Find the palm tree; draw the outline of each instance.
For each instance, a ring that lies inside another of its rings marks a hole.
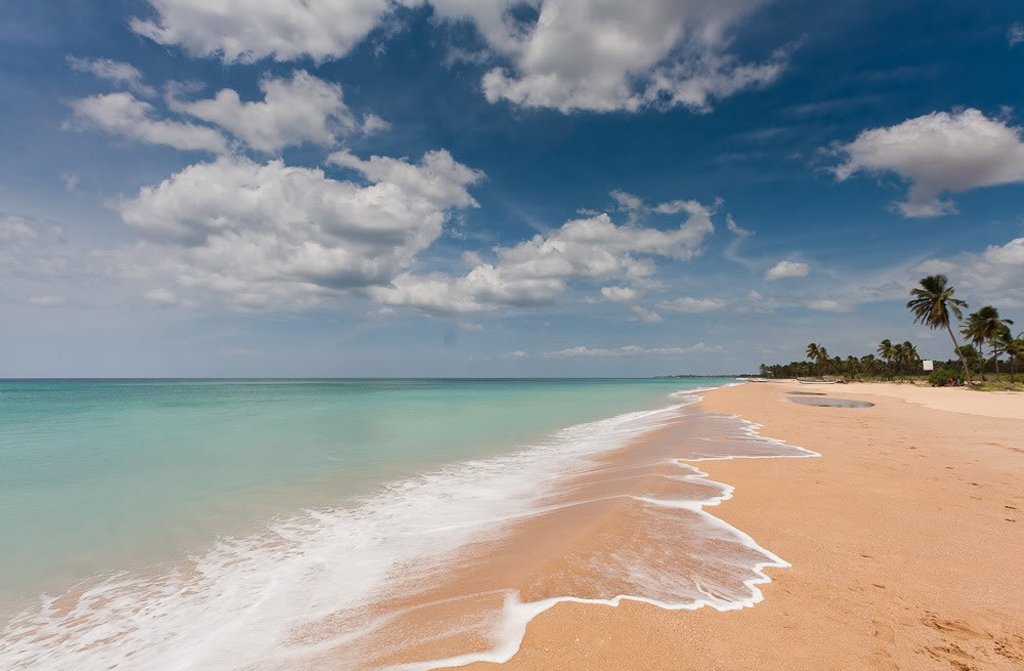
[[[862,369],[869,374],[874,374],[876,370],[876,366],[877,360],[873,354],[868,354],[860,357],[860,365]]]
[[[973,343],[980,354],[985,343],[990,343],[992,357],[995,361],[996,371],[998,375],[998,355],[996,342],[1003,329],[1008,330],[1013,321],[1006,319],[1001,319],[998,311],[995,307],[988,305],[969,315],[966,323],[961,330],[962,335]],[[981,376],[984,381],[984,358],[982,355],[982,367]]]
[[[881,359],[885,362],[887,366],[891,366],[891,363],[894,356],[894,347],[889,339],[885,339],[878,345],[877,351]]]
[[[1020,333],[1017,338],[1013,337],[1008,326],[1004,325],[995,338],[993,347],[997,350],[998,354],[1004,354],[1008,357],[1010,365],[1010,378],[1011,382],[1015,381],[1016,367],[1017,363],[1020,359],[1024,359],[1024,332]]]
[[[898,346],[901,360],[905,372],[911,372],[911,367],[916,368],[916,364],[920,359],[919,355],[914,345],[909,341],[905,341]]]
[[[812,342],[807,345],[805,352],[807,359],[814,363],[820,364],[822,348],[817,344]]]
[[[967,308],[967,303],[960,299],[955,298],[955,289],[948,285],[948,280],[945,275],[937,274],[920,279],[920,286],[911,290],[912,299],[905,306],[915,315],[915,323],[921,323],[932,329],[947,329],[957,354],[963,367],[967,384],[971,384],[970,372],[950,324],[950,312],[958,319],[962,319],[962,310]]]

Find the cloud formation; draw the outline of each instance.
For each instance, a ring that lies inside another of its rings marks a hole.
[[[144,79],[141,72],[130,64],[105,58],[90,59],[68,56],[67,60],[70,67],[77,71],[91,74],[97,78],[117,84],[130,90],[144,97],[155,97],[156,90],[144,83]]]
[[[655,270],[653,257],[661,257],[685,261],[700,254],[702,243],[714,230],[709,209],[695,201],[684,201],[688,217],[679,227],[667,230],[633,224],[616,225],[606,213],[569,221],[556,230],[509,247],[494,248],[494,261],[485,261],[478,254],[469,253],[464,257],[472,269],[460,278],[438,273],[424,275],[408,274],[397,277],[391,286],[372,290],[373,298],[386,305],[414,307],[429,312],[443,314],[486,311],[511,306],[533,306],[549,304],[566,291],[572,281],[638,280],[650,276]],[[611,290],[605,296],[623,300],[628,292]]]
[[[545,353],[544,357],[553,358],[629,358],[649,356],[668,357],[677,357],[697,353],[722,353],[726,350],[720,346],[709,346],[702,342],[686,347],[652,347],[633,345],[629,345],[612,348],[593,348],[581,345],[553,352]]]
[[[212,162],[192,165],[117,205],[123,219],[145,237],[147,241],[128,251],[125,261],[137,275],[153,275],[152,281],[173,279],[179,288],[222,295],[228,304],[248,310],[297,310],[319,303],[326,295],[388,285],[397,275],[411,266],[417,255],[439,236],[450,210],[476,204],[466,189],[484,176],[458,163],[445,151],[428,152],[419,163],[377,158],[350,166],[361,172],[369,185],[331,179],[318,169],[286,166],[281,160],[261,164],[242,157],[222,157]],[[381,161],[392,166],[391,172],[373,170]]]
[[[343,100],[341,86],[323,81],[302,70],[297,70],[288,78],[263,77],[258,85],[264,96],[263,101],[243,102],[234,89],[221,89],[214,98],[192,101],[171,100],[172,109],[220,127],[253,149],[267,153],[276,153],[285,147],[310,143],[323,146],[334,145],[338,135],[349,134],[361,130],[361,126]],[[372,129],[379,128],[381,120],[373,116]]]
[[[199,56],[218,56],[226,62],[253,62],[269,56],[280,61],[293,60],[307,55],[318,61],[344,56],[375,28],[389,8],[388,0],[227,0],[212,3],[207,0],[149,0],[157,16],[151,18],[134,18],[129,22],[132,30],[161,44],[182,46],[189,53]]]
[[[726,303],[720,299],[710,298],[697,298],[686,296],[682,297],[660,303],[659,308],[675,312],[696,314],[720,310],[726,307]]]
[[[583,0],[539,2],[535,19],[517,22],[491,5],[508,7],[508,3],[466,3],[455,0],[431,0],[437,13],[450,19],[473,19],[493,51],[511,61],[511,67],[496,67],[484,75],[483,88],[488,101],[506,100],[520,106],[554,108],[566,113],[577,110],[599,111],[634,111],[647,106],[669,107],[682,106],[706,112],[714,99],[727,97],[741,90],[773,83],[785,67],[786,55],[781,51],[764,63],[744,64],[726,52],[726,30],[762,3],[758,0],[742,0],[726,3],[707,3],[700,0],[658,0],[636,4]]]
[[[956,212],[955,203],[942,195],[949,193],[959,193],[982,187],[1024,182],[1024,141],[1021,128],[1008,125],[1005,121],[986,117],[978,109],[966,109],[955,113],[937,112],[908,120],[894,126],[865,130],[851,143],[835,148],[846,160],[833,169],[836,179],[843,181],[860,171],[871,173],[893,172],[912,184],[905,200],[895,206],[906,217],[934,217]]]
[[[122,136],[149,144],[167,146],[181,150],[194,150],[221,153],[227,151],[227,142],[223,135],[215,129],[199,125],[156,118],[154,106],[138,99],[130,93],[120,92],[93,96],[76,100],[71,103],[73,116],[65,125],[65,129],[81,130],[94,129]]]
[[[252,62],[268,57],[284,62],[308,56],[319,62],[345,56],[375,28],[393,16],[394,8],[430,6],[435,18],[452,23],[473,23],[492,54],[507,64],[487,71],[481,85],[489,102],[504,100],[520,106],[553,108],[562,111],[633,111],[650,106],[665,108],[682,106],[701,112],[709,110],[713,100],[774,82],[786,67],[787,53],[782,49],[761,63],[743,63],[730,53],[728,31],[762,4],[764,0],[732,0],[715,4],[700,0],[652,0],[634,4],[589,0],[534,0],[525,4],[508,0],[347,0],[225,0],[212,4],[203,0],[150,0],[155,16],[131,20],[131,29],[161,44],[179,45],[196,56],[218,56],[226,62]]]
[[[809,272],[810,268],[806,263],[787,260],[783,260],[778,262],[766,272],[765,277],[766,281],[773,281],[786,278],[797,278],[806,276]]]

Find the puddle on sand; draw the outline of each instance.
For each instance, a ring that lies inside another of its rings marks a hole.
[[[823,407],[852,408],[866,408],[873,407],[874,404],[866,401],[850,399],[831,398],[826,396],[814,396],[810,397],[802,396],[792,396],[788,399],[792,402],[804,405]]]

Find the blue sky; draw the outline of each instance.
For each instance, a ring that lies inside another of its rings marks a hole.
[[[826,344],[833,353],[868,353],[883,338],[914,341],[924,356],[948,357],[946,337],[913,325],[903,306],[910,286],[922,275],[943,271],[974,308],[989,303],[1024,322],[1024,13],[1018,3],[888,2],[821,3],[747,0],[657,0],[618,7],[593,0],[511,2],[444,0],[165,0],[110,2],[16,0],[6,4],[0,46],[0,376],[431,376],[634,375],[751,371],[760,363],[800,358],[808,340]]]

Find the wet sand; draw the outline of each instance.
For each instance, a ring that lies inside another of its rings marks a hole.
[[[748,424],[731,417],[689,407],[666,413],[662,425],[621,448],[595,457],[557,483],[533,513],[499,526],[433,568],[409,567],[409,581],[396,576],[392,597],[306,629],[296,637],[306,643],[340,641],[346,632],[363,631],[358,638],[329,646],[328,655],[312,661],[310,668],[389,668],[444,659],[452,666],[466,659],[507,660],[519,645],[524,627],[536,615],[564,599],[608,605],[632,599],[645,601],[667,611],[699,609],[735,610],[761,600],[760,585],[767,581],[763,568],[786,565],[743,533],[714,517],[714,509],[732,494],[731,486],[709,480],[699,467],[723,456],[816,458],[808,451],[755,435]]]
[[[855,398],[876,404],[870,408],[807,407],[787,401],[786,392],[807,390],[805,385],[774,383],[727,388],[708,393],[701,407],[716,413],[732,413],[764,425],[760,433],[820,452],[822,458],[707,461],[699,465],[714,480],[736,486],[734,497],[709,512],[748,534],[761,546],[791,563],[792,568],[766,568],[773,582],[761,586],[765,600],[755,606],[731,611],[669,611],[650,604],[625,601],[616,607],[561,602],[530,621],[521,648],[502,670],[577,669],[818,671],[827,669],[1004,670],[1024,668],[1024,396],[953,390],[920,390],[891,385],[848,385],[816,389],[836,398]],[[474,664],[474,671],[499,669],[495,664]]]

